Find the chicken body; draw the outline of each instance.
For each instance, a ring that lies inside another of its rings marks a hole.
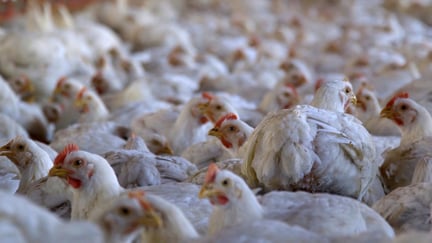
[[[381,112],[382,116],[390,119],[398,125],[402,134],[400,144],[398,147],[386,152],[384,161],[380,168],[383,182],[388,192],[400,187],[409,185],[412,180],[413,173],[418,162],[423,158],[431,155],[430,147],[432,142],[432,117],[426,109],[411,99],[407,98],[407,94],[399,94],[392,98],[387,105]]]
[[[312,106],[304,105],[270,114],[257,126],[245,145],[243,160],[242,172],[247,178],[249,184],[253,187],[261,185],[267,190],[275,189],[294,190],[304,190],[312,192],[328,192],[353,197],[361,200],[365,194],[377,171],[377,165],[372,163],[375,156],[375,147],[369,133],[356,118],[343,112],[353,95],[350,84],[342,81],[328,81],[317,92],[312,102]]]

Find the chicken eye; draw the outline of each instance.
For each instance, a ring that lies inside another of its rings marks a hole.
[[[131,212],[129,208],[125,207],[121,207],[119,210],[119,213],[124,216],[126,216],[130,215]]]
[[[23,80],[19,79],[16,79],[15,82],[14,82],[17,87],[21,87],[23,84],[24,83]]]
[[[351,92],[351,89],[349,88],[345,88],[345,93],[347,94]]]
[[[401,108],[401,110],[406,110],[407,108],[407,106],[406,105],[402,105]]]
[[[74,167],[79,167],[83,165],[83,161],[80,159],[78,159],[74,161],[73,164]]]
[[[228,186],[229,184],[229,179],[224,179],[222,182],[223,187],[224,186]]]
[[[284,91],[283,96],[288,98],[292,95],[290,93],[286,92],[285,93]]]
[[[20,151],[24,150],[24,145],[23,144],[19,144],[17,147],[19,151],[20,149]]]
[[[65,84],[64,87],[66,90],[70,89],[70,85],[69,84]]]
[[[217,105],[215,108],[217,109],[215,110],[221,110],[222,108],[222,106],[221,105]]]
[[[366,101],[367,100],[370,100],[372,98],[369,96],[365,96]]]
[[[235,131],[236,129],[236,127],[234,126],[230,126],[229,129],[231,131]]]

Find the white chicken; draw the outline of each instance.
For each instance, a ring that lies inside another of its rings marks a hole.
[[[232,153],[232,157],[239,157],[239,151],[242,146],[253,132],[254,128],[253,128],[238,118],[236,114],[232,113],[229,113],[222,117],[216,122],[214,127],[209,131],[208,135],[217,137],[225,148],[229,149]]]
[[[253,187],[262,186],[267,190],[274,189],[297,190],[305,190],[313,192],[328,192],[362,199],[376,174],[377,168],[372,162],[375,157],[375,148],[371,136],[355,117],[343,113],[348,104],[355,99],[350,83],[337,80],[326,82],[318,89],[312,102],[312,106],[305,105],[269,114],[256,128],[244,146],[242,173],[247,177],[249,184]]]
[[[288,83],[280,87],[275,85],[275,88],[267,92],[263,98],[259,106],[259,110],[264,114],[271,112],[277,111],[281,109],[287,109],[292,107],[300,103],[300,98],[296,88],[292,85]]]
[[[44,111],[47,116],[51,118],[50,120],[55,122],[56,130],[61,129],[66,127],[77,121],[79,116],[79,110],[74,106],[74,101],[80,91],[84,86],[80,81],[71,78],[63,77],[57,81],[56,87],[53,92],[51,96],[52,102],[44,106]],[[58,112],[50,112],[48,106],[52,104],[54,105],[58,105],[62,109]],[[57,115],[55,114],[60,113]]]
[[[143,228],[148,226],[151,221],[153,215],[145,201],[143,191],[133,191],[107,202],[95,212],[95,217],[90,221],[83,221],[65,222],[54,215],[27,200],[21,196],[13,195],[8,195],[0,191],[3,200],[0,204],[0,213],[2,216],[0,222],[2,229],[0,236],[4,242],[28,242],[28,238],[33,242],[45,242],[49,243],[60,242],[71,242],[98,243],[107,242],[105,243],[132,242],[137,237]]]
[[[35,101],[34,92],[34,88],[32,83],[30,79],[24,75],[19,77],[18,77],[7,80],[8,83],[14,92],[19,96],[21,100],[28,102],[32,102]]]
[[[59,153],[54,162],[54,166],[49,170],[49,176],[57,176],[65,180],[71,187],[73,195],[72,201],[71,220],[80,220],[88,219],[95,209],[110,200],[121,194],[124,190],[118,182],[114,171],[105,159],[101,156],[80,150],[76,144],[69,144]]]
[[[199,234],[181,210],[174,204],[158,196],[148,193],[143,198],[141,202],[145,209],[145,214],[147,217],[145,222],[143,221],[145,228],[142,234],[142,242],[188,242],[199,237]]]
[[[408,97],[408,93],[401,93],[396,95],[388,102],[386,106],[381,112],[381,116],[391,120],[401,129],[401,138],[399,146],[391,150],[386,152],[384,161],[380,168],[383,183],[388,191],[392,191],[398,187],[410,185],[415,167],[419,160],[427,156],[431,156],[430,148],[432,140],[432,117],[426,109]]]
[[[361,86],[356,94],[357,99],[356,110],[356,116],[362,121],[364,126],[370,133],[374,135],[385,136],[400,136],[400,131],[396,125],[387,119],[380,116],[381,107],[379,102],[374,92],[363,86]]]
[[[0,148],[0,155],[8,158],[16,165],[20,172],[21,176],[20,184],[17,192],[21,193],[25,192],[28,188],[30,184],[43,177],[47,175],[49,170],[52,166],[52,162],[48,154],[33,141],[31,139],[19,136],[11,140]]]
[[[201,142],[206,140],[207,132],[210,125],[207,125],[207,118],[202,113],[202,109],[199,108],[208,101],[200,95],[192,98],[186,104],[181,107],[180,113],[176,116],[176,111],[165,110],[155,113],[142,116],[133,121],[134,125],[133,131],[138,135],[145,134],[144,140],[148,143],[157,136],[163,135],[168,142],[169,146],[176,155],[180,155],[187,147],[195,143]],[[153,151],[150,144],[149,143],[149,148]],[[159,139],[159,142],[164,142]]]
[[[53,211],[58,215],[65,218],[68,218],[70,214],[69,210],[67,209],[68,201],[71,197],[71,194],[66,184],[57,178],[47,178],[48,173],[53,164],[51,157],[40,145],[29,138],[17,136],[4,145],[0,149],[0,155],[5,156],[11,160],[18,168],[20,172],[20,181],[17,193],[25,195],[32,201]]]
[[[211,164],[207,173],[205,182],[200,192],[200,197],[207,197],[214,206],[209,225],[209,235],[237,225],[265,219],[280,220],[290,225],[294,225],[302,227],[315,233],[330,237],[340,237],[375,231],[382,233],[389,237],[393,237],[394,233],[390,226],[375,212],[363,204],[350,198],[326,194],[311,194],[303,192],[272,192],[257,198],[244,181],[243,179],[229,171],[225,170],[219,170],[215,164]],[[335,216],[335,211],[344,212]],[[325,223],[317,218],[323,219]]]
[[[0,213],[1,217],[0,222],[1,227],[0,238],[5,242],[27,242],[30,240],[33,242],[45,242],[49,243],[62,242],[69,242],[100,243],[105,242],[102,232],[97,225],[87,222],[76,222],[66,223],[45,209],[32,203],[24,197],[19,195],[11,195],[0,191],[1,198],[0,207]]]
[[[74,103],[80,112],[80,115],[77,122],[83,123],[94,122],[98,122],[107,120],[109,116],[109,111],[105,105],[100,97],[94,91],[90,90],[85,87],[83,87],[79,92],[75,99]]]
[[[396,233],[399,233],[412,230],[428,231],[431,229],[432,223],[430,220],[431,216],[432,194],[432,183],[424,182],[426,183],[420,183],[399,187],[392,191],[373,205],[373,209],[386,219],[389,224],[393,227]]]
[[[254,129],[244,122],[238,119],[237,115],[233,113],[228,113],[220,118],[215,124],[215,126],[208,132],[208,136],[212,136],[216,137],[203,142],[194,144],[190,146],[181,154],[185,158],[196,164],[199,169],[201,169],[207,166],[212,162],[219,162],[234,158],[239,158],[238,151],[252,132]]]

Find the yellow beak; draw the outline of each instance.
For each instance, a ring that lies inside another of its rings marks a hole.
[[[202,103],[198,104],[198,108],[201,113],[204,114],[207,110],[209,106],[209,102],[207,103]]]
[[[10,142],[9,142],[1,147],[0,148],[0,156],[5,156],[12,155],[14,152],[10,150],[12,142],[11,140]]]
[[[75,107],[80,108],[84,107],[85,103],[83,99],[76,99],[74,102]]]
[[[219,138],[223,135],[222,134],[219,130],[218,128],[211,128],[213,129],[209,130],[208,135],[213,136]]]
[[[200,199],[212,197],[217,195],[221,192],[213,188],[213,184],[211,183],[209,184],[204,184],[201,188],[198,196],[199,196]]]
[[[153,210],[147,210],[144,215],[144,216],[139,219],[138,223],[141,225],[148,227],[157,228],[161,228],[163,225],[163,221],[160,215],[158,214]]]
[[[352,95],[351,99],[350,97],[350,102],[355,105],[356,105],[357,101],[357,99],[355,95]]]
[[[62,166],[55,166],[51,168],[48,175],[49,177],[53,177],[56,176],[62,178],[66,178],[70,173],[70,171],[66,169],[62,168],[60,167]]]
[[[384,108],[380,113],[380,117],[385,118],[392,119],[394,116],[393,112],[391,108]]]

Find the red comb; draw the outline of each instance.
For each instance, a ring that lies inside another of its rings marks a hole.
[[[222,117],[215,123],[215,127],[216,127],[220,128],[222,124],[225,120],[237,120],[238,118],[239,117],[235,114],[230,112],[230,113],[227,114]]]
[[[82,99],[82,98],[84,94],[87,89],[86,87],[82,87],[78,94],[77,95],[77,99]]]
[[[69,153],[76,151],[80,150],[79,149],[78,145],[71,143],[73,144],[70,144],[66,145],[64,149],[57,155],[54,161],[54,165],[58,165],[63,164],[64,160]]]
[[[203,183],[209,183],[214,182],[214,181],[216,177],[216,175],[219,170],[219,169],[215,163],[211,163],[208,168],[208,170],[205,177],[205,182]]]
[[[210,100],[214,99],[214,95],[208,92],[203,92],[202,94],[202,98],[209,100]]]
[[[58,88],[66,81],[67,77],[63,76],[64,77],[60,77],[57,82],[57,86],[56,87]]]
[[[407,92],[403,92],[398,94],[397,94],[389,100],[390,101],[386,104],[386,108],[388,108],[392,107],[396,100],[400,98],[409,98],[409,94]]]
[[[298,93],[296,88],[293,84],[289,83],[285,83],[285,86],[291,89],[296,97],[298,97]]]

